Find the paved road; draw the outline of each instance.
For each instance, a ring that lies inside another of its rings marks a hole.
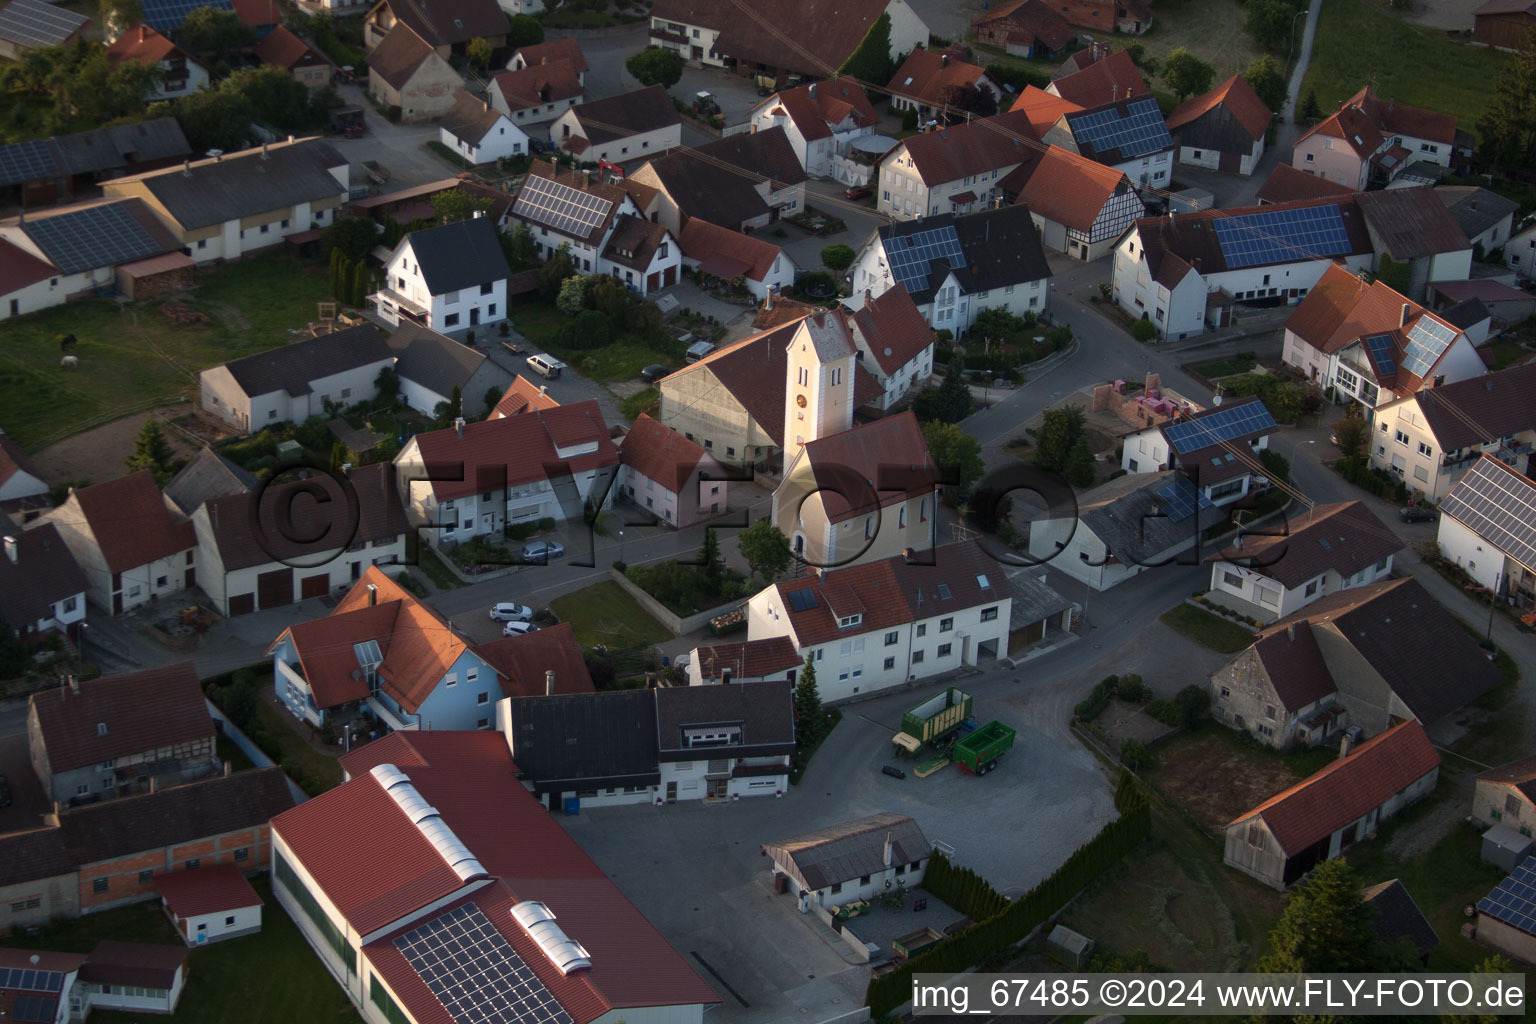
[[[1300,91],[1310,62],[1317,26],[1324,0],[1311,0],[1300,42],[1300,51],[1289,82],[1289,94],[1282,112],[1284,122],[1288,125],[1293,124],[1296,105],[1301,99]]]

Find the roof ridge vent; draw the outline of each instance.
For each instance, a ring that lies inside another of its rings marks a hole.
[[[588,969],[592,966],[590,956],[586,949],[569,937],[556,922],[555,914],[542,901],[525,900],[517,903],[511,909],[512,916],[552,963],[566,976],[577,970]]]
[[[437,809],[428,804],[405,773],[394,764],[380,764],[371,769],[370,773],[452,870],[464,881],[487,875],[487,871],[441,817]]]

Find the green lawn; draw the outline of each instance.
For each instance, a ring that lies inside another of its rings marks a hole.
[[[221,762],[226,761],[230,762],[231,770],[237,772],[253,768],[254,764],[241,748],[235,744],[233,740],[220,735],[217,739],[217,754]]]
[[[202,272],[200,288],[174,300],[209,315],[213,322],[206,326],[176,326],[158,311],[160,300],[123,305],[103,298],[78,301],[8,321],[0,351],[0,425],[24,447],[34,449],[114,418],[198,394],[197,374],[201,369],[288,342],[287,331],[316,319],[317,303],[328,298],[331,283],[325,268],[277,251]],[[60,368],[60,338],[71,333],[76,336],[77,369]]]
[[[1248,372],[1254,368],[1257,362],[1256,356],[1250,352],[1243,352],[1228,358],[1191,364],[1188,368],[1209,379],[1213,379]]]
[[[508,312],[515,329],[527,339],[532,348],[547,352],[566,362],[584,376],[602,383],[637,378],[644,367],[652,364],[677,365],[676,355],[654,348],[629,336],[619,336],[606,346],[594,351],[582,351],[562,345],[557,339],[559,332],[570,320],[552,305],[541,302],[512,307]]]
[[[1451,42],[1441,30],[1411,25],[1386,12],[1379,0],[1328,0],[1323,5],[1312,59],[1300,93],[1303,100],[1309,90],[1315,90],[1322,110],[1327,114],[1365,85],[1372,84],[1383,101],[1391,100],[1457,116],[1459,128],[1475,132],[1475,123],[1484,110],[1492,93],[1492,83],[1510,57],[1492,49]]]
[[[252,881],[264,902],[262,932],[191,950],[187,983],[175,1014],[167,1017],[128,1012],[93,1012],[90,1020],[107,1024],[138,1024],[150,1020],[187,1024],[248,1024],[255,1021],[319,1024],[358,1020],[354,1009],[282,908],[274,901],[266,876]],[[77,920],[56,922],[34,935],[13,935],[0,940],[0,944],[34,949],[89,953],[102,938],[175,945],[181,943],[157,902],[90,914]]]
[[[342,772],[337,758],[325,755],[311,746],[298,732],[309,727],[285,712],[281,712],[263,699],[257,702],[258,716],[262,731],[269,742],[263,745],[263,749],[280,765],[284,766],[302,787],[304,779],[312,779],[324,784],[327,789],[341,783]],[[264,688],[272,684],[271,672],[264,672],[257,675],[257,686]]]
[[[418,534],[414,532],[407,537],[406,554],[406,562],[415,566],[440,590],[454,589],[463,585],[459,578],[450,571],[440,556],[427,544],[422,542]]]
[[[624,399],[620,404],[621,413],[628,419],[632,421],[636,419],[643,413],[653,411],[659,400],[660,393],[657,387],[649,387]]]
[[[671,633],[650,615],[614,581],[606,580],[551,601],[549,607],[563,622],[572,624],[576,640],[586,649],[600,643],[615,651],[642,651],[648,653],[652,646],[671,638]]]
[[[1253,643],[1254,635],[1241,626],[1190,605],[1182,603],[1160,617],[1162,622],[1200,644],[1221,653],[1234,653],[1242,650]]]

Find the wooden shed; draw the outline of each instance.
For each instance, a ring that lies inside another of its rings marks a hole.
[[[141,300],[159,297],[178,291],[190,289],[196,285],[196,261],[180,251],[159,255],[119,266],[116,272],[117,287],[126,297],[133,300]]]

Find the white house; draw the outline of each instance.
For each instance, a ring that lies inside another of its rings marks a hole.
[[[840,77],[774,92],[750,111],[749,120],[752,130],[758,132],[781,126],[805,173],[818,178],[833,177],[838,157],[847,155],[850,141],[877,133],[881,122],[863,89],[854,78]],[[855,182],[844,175],[837,178],[848,184],[865,184],[868,178]]]
[[[1021,163],[998,183],[1003,196],[1027,207],[1044,246],[1088,262],[1103,256],[1135,221],[1145,216],[1146,208],[1140,194],[1125,173],[1053,145],[1027,154]]]
[[[488,89],[488,95],[494,109],[507,116],[518,126],[531,126],[551,121],[584,100],[584,90],[576,70],[569,63],[559,62],[500,72],[494,76]],[[540,142],[547,132],[539,128]]]
[[[792,683],[804,662],[793,642],[786,636],[775,636],[766,639],[694,647],[690,653],[687,669],[690,686],[739,684],[781,679]]]
[[[1344,102],[1337,111],[1309,129],[1295,142],[1291,163],[1295,168],[1362,191],[1372,184],[1388,185],[1413,164],[1426,164],[1433,168],[1449,168],[1454,153],[1457,130],[1457,117],[1380,99],[1369,85]]]
[[[209,71],[202,63],[178,47],[169,39],[149,26],[142,23],[127,29],[107,47],[107,60],[114,65],[124,61],[133,61],[154,69],[159,73],[147,99],[153,101],[169,99],[197,92],[209,82]]]
[[[456,331],[499,322],[506,318],[508,265],[491,220],[478,211],[469,219],[412,232],[400,240],[384,266],[384,287],[368,298],[383,320],[395,327],[406,321],[441,332]]]
[[[1457,219],[1432,188],[1421,186],[1370,191],[1357,194],[1356,201],[1363,214],[1378,259],[1374,269],[1386,274],[1391,264],[1406,265],[1406,279],[1398,282],[1402,292],[1415,301],[1426,302],[1429,282],[1467,281],[1471,275],[1473,245]]]
[[[880,161],[877,210],[897,221],[951,214],[963,214],[991,208],[997,195],[999,180],[1009,174],[1039,145],[1029,112],[1014,111],[910,136],[891,149]]]
[[[1480,246],[1485,255],[1497,252],[1511,237],[1514,217],[1519,208],[1519,204],[1488,189],[1475,186],[1438,186],[1433,190],[1462,228],[1473,246]]]
[[[1099,106],[1063,113],[1041,139],[1045,143],[1058,146],[1124,173],[1140,188],[1163,189],[1170,183],[1176,148],[1156,100],[1149,97],[1116,100]]]
[[[681,144],[681,119],[664,87],[656,85],[639,90],[577,104],[558,116],[549,127],[549,139],[553,145],[570,153],[583,162],[606,162],[620,164],[656,155]]]
[[[513,52],[505,66],[510,72],[535,67],[548,67],[560,64],[568,66],[577,77],[578,84],[583,86],[589,66],[576,37],[565,37],[529,45],[521,46]]]
[[[1477,583],[1508,597],[1512,605],[1524,613],[1536,608],[1536,539],[1532,535],[1532,510],[1536,508],[1536,482],[1485,453],[1441,502],[1438,539],[1441,555],[1463,568]]]
[[[439,405],[451,401],[455,389],[459,391],[461,411],[469,417],[492,411],[498,403],[486,401],[493,391],[502,398],[514,375],[489,358],[485,352],[425,328],[407,322],[390,334],[388,344],[396,358],[395,369],[401,401],[426,416],[435,417]]]
[[[966,62],[948,51],[918,48],[913,50],[902,63],[886,87],[892,110],[915,110],[923,120],[947,111],[953,89],[972,90],[989,94],[995,107],[1004,98],[1002,89],[983,67]]]
[[[919,550],[912,562],[902,555],[853,567],[829,570],[767,587],[748,602],[748,641],[788,636],[802,657],[815,662],[819,690],[825,702],[840,702],[999,657],[1007,651],[1012,592],[1001,567],[972,542]]]
[[[861,364],[872,372],[882,388],[882,393],[872,406],[883,412],[890,412],[931,378],[936,335],[904,287],[898,283],[877,297],[867,290],[848,320],[851,337],[857,349],[857,357]]]
[[[672,527],[687,527],[719,515],[728,509],[728,472],[704,447],[642,413],[623,439],[620,448],[620,468],[615,483],[621,497]]]
[[[240,432],[254,432],[279,423],[299,423],[311,416],[326,414],[326,401],[343,406],[374,398],[380,370],[393,366],[394,358],[381,331],[370,323],[299,341],[204,370],[199,375],[202,409]]]
[[[0,514],[3,550],[0,554],[0,619],[24,640],[57,628],[73,638],[78,636],[76,625],[85,619],[87,580],[55,525],[48,521],[25,531],[11,527],[8,518]]]
[[[162,906],[180,936],[188,946],[198,946],[259,932],[261,928],[263,902],[236,864],[224,864],[188,870],[176,871],[160,876],[158,884]]]
[[[1176,418],[1123,436],[1121,468],[1132,475],[1179,469],[1210,503],[1221,506],[1240,500],[1269,482],[1260,454],[1268,448],[1269,436],[1279,430],[1263,402],[1255,396],[1192,413],[1176,412]]]
[[[0,429],[0,514],[32,514],[51,505],[49,485],[45,482],[39,469],[21,446]]]
[[[443,116],[439,123],[440,142],[474,165],[492,163],[503,158],[529,153],[529,137],[525,131],[487,101],[476,98],[466,90],[460,90],[455,99],[454,107]]]
[[[169,1015],[175,1012],[187,981],[189,950],[184,946],[177,947],[111,940],[100,940],[79,972],[81,1002],[89,1009],[97,1009]]]
[[[1504,248],[1504,262],[1519,278],[1530,280],[1536,277],[1536,221],[1531,221],[1511,235]]]
[[[912,889],[920,885],[933,849],[912,817],[884,812],[791,838],[763,844],[761,852],[772,860],[775,892],[787,890],[796,897],[799,910],[805,914],[813,907],[825,909],[860,900],[872,901],[900,886]]]
[[[758,301],[768,301],[774,293],[792,285],[799,269],[792,258],[778,246],[763,238],[716,225],[700,217],[691,217],[677,239],[684,264],[704,277],[728,283],[740,278],[747,291]]]

